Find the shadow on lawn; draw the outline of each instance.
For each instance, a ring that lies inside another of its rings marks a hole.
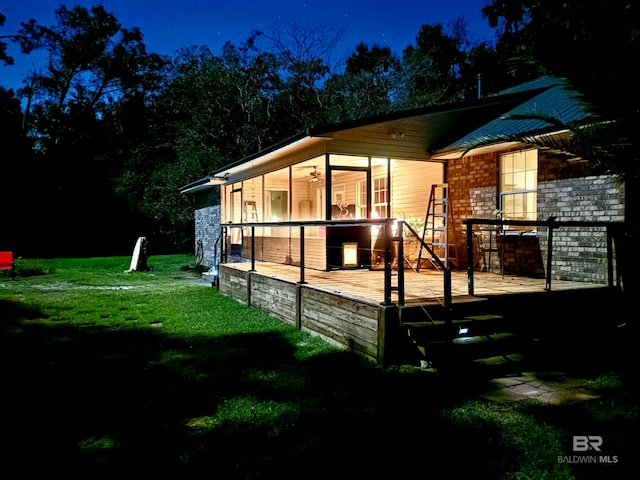
[[[326,478],[338,475],[359,478],[387,471],[395,478],[428,477],[430,472],[452,469],[460,477],[495,478],[519,456],[514,447],[486,440],[501,437],[495,426],[461,427],[436,412],[462,401],[469,392],[455,389],[460,386],[419,372],[403,374],[363,366],[355,356],[346,352],[317,356],[305,361],[297,360],[292,343],[279,332],[254,333],[211,338],[181,339],[164,335],[161,328],[115,329],[59,324],[47,320],[40,311],[20,304],[0,301],[0,352],[3,369],[4,438],[3,469],[21,472],[21,477],[38,472],[88,476],[125,473],[165,474],[171,472],[221,478]]]

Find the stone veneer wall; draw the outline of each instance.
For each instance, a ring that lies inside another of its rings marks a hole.
[[[195,247],[197,252],[199,243],[202,242],[203,254],[202,266],[210,268],[220,262],[220,244],[215,252],[215,243],[218,239],[221,231],[220,222],[220,205],[213,206],[209,206],[195,210]],[[217,258],[214,256],[217,252]]]

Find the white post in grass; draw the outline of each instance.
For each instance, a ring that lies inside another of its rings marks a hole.
[[[126,273],[138,270],[140,265],[141,256],[146,254],[143,250],[146,239],[145,237],[139,237],[135,245],[131,261],[130,268],[124,272]]]

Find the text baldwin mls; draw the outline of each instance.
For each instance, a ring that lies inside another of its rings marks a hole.
[[[594,453],[589,455],[576,455],[558,456],[558,463],[577,464],[614,464],[618,463],[618,455],[602,455]],[[598,436],[573,436],[573,452],[600,452],[603,441],[602,437]]]

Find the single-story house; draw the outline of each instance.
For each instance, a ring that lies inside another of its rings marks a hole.
[[[564,135],[541,120],[512,118],[523,115],[552,115],[566,122],[589,120],[583,105],[557,80],[546,76],[492,96],[455,104],[433,106],[334,125],[315,127],[302,134],[243,159],[183,187],[182,192],[196,195],[196,245],[202,252],[203,266],[214,267],[220,291],[303,327],[312,318],[344,316],[344,312],[303,305],[308,283],[303,272],[323,272],[327,275],[349,272],[386,270],[379,280],[387,285],[383,302],[369,302],[387,309],[385,314],[371,313],[375,325],[351,327],[325,326],[307,327],[380,361],[385,352],[380,317],[391,318],[387,307],[401,302],[390,300],[390,275],[400,267],[418,273],[422,270],[449,270],[546,279],[547,290],[551,280],[607,285],[611,283],[611,257],[607,225],[624,221],[625,205],[624,187],[613,175],[597,172],[588,162],[559,151],[498,139],[509,134]],[[261,282],[248,280],[257,270],[255,263],[303,268],[290,302],[280,298],[282,286],[272,287],[262,296],[256,292]],[[553,258],[549,250],[549,230],[553,230]],[[354,324],[363,323],[358,307]],[[369,330],[369,340],[363,340],[361,330]],[[340,286],[339,294],[348,293],[348,286]],[[251,267],[242,268],[241,263],[251,261]],[[277,301],[263,298],[276,295]],[[553,220],[554,228],[545,226]]]

